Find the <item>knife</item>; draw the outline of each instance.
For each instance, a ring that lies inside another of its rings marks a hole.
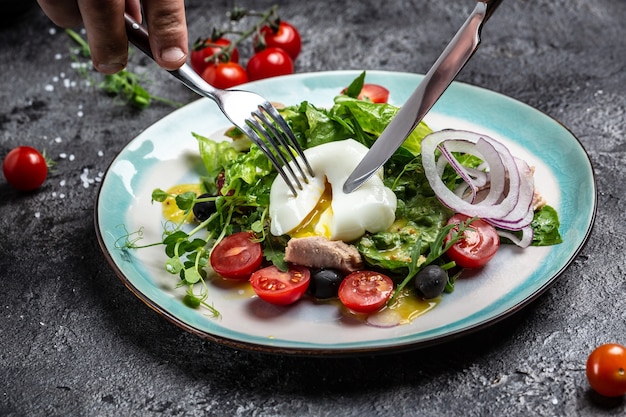
[[[473,11],[409,98],[347,179],[343,186],[344,193],[350,193],[359,187],[385,163],[402,144],[444,92],[460,71],[469,60],[480,44],[480,35],[482,27],[502,0],[479,0]]]

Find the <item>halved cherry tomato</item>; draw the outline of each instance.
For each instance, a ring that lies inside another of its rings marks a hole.
[[[602,345],[595,349],[588,358],[586,365],[586,374],[590,385],[595,391],[604,396],[611,397],[621,396],[626,394],[626,347],[618,344],[611,343]]]
[[[354,272],[345,277],[340,286],[338,291],[338,295],[341,302],[350,310],[357,313],[371,313],[376,311],[383,307],[389,299],[393,291],[393,281],[387,276],[377,272],[364,270]]]
[[[25,191],[33,190],[41,186],[47,177],[48,169],[48,165],[44,156],[37,150],[28,146],[20,146],[11,150],[6,156],[3,163],[3,173],[8,183],[18,190]]]
[[[293,61],[289,55],[283,49],[272,47],[263,50],[253,55],[248,62],[246,70],[251,81],[278,76],[292,74],[294,73],[294,66]]]
[[[262,299],[272,304],[279,305],[288,305],[293,303],[300,299],[307,290],[310,280],[310,272],[308,268],[294,265],[290,265],[288,271],[284,272],[273,265],[254,272],[250,278],[250,282],[256,294]]]
[[[209,64],[206,59],[222,51],[226,47],[230,45],[231,41],[225,38],[220,38],[214,41],[210,39],[200,40],[194,45],[191,53],[190,62],[192,67],[198,74],[202,74],[204,70]],[[239,54],[237,48],[234,48],[228,57],[221,60],[224,62],[231,61],[229,62],[239,63]]]
[[[220,62],[220,63],[208,65],[201,74],[201,76],[206,82],[219,89],[226,89],[248,82],[248,77],[246,72],[242,66],[237,63],[231,62]]]
[[[459,266],[463,268],[477,268],[483,266],[494,257],[500,245],[500,239],[494,227],[488,223],[480,219],[474,219],[464,232],[462,237],[446,251],[447,256]],[[449,219],[448,224],[459,224],[466,221],[469,217],[461,214],[457,214]],[[450,239],[452,232],[443,240],[446,244]]]
[[[358,97],[361,100],[367,100],[371,101],[375,103],[387,103],[389,98],[389,90],[382,86],[377,84],[369,84],[365,83]]]
[[[370,101],[374,103],[387,103],[389,99],[390,94],[388,89],[380,85],[376,84],[371,84],[365,83],[362,88],[361,91],[357,97],[360,100],[366,100]],[[345,88],[340,94],[345,94],[348,88]]]
[[[239,232],[226,237],[215,246],[212,251],[210,257],[210,263],[215,272],[227,279],[248,279],[252,273],[258,269],[262,262],[262,249],[261,244],[252,240],[252,234],[248,232]]]
[[[258,35],[253,39],[253,44],[255,52],[259,52],[265,48],[276,47],[283,49],[294,61],[297,58],[301,50],[301,36],[295,27],[289,23],[281,20],[277,28],[266,25],[261,28]]]

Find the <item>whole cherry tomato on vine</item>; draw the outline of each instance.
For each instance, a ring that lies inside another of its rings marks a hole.
[[[291,58],[283,49],[272,47],[263,50],[253,55],[248,62],[246,70],[250,81],[273,77],[283,75],[294,74],[294,66],[293,61]]]
[[[265,25],[259,30],[259,34],[253,39],[254,50],[258,52],[266,48],[276,47],[282,49],[294,60],[297,58],[301,50],[301,38],[297,29],[289,23],[281,20],[278,25]]]
[[[201,74],[201,76],[206,82],[215,87],[221,89],[226,89],[248,82],[248,76],[245,69],[240,64],[232,62],[220,62],[216,64],[214,63],[207,66]]]
[[[191,67],[200,75],[208,65],[207,59],[212,56],[221,52],[225,48],[231,45],[231,41],[225,38],[220,38],[214,41],[210,39],[202,40],[197,41],[193,46],[190,59]],[[239,63],[239,53],[236,47],[234,48],[228,57],[221,58],[220,60],[225,62],[229,61],[235,63]]]
[[[618,344],[611,343],[602,345],[595,349],[588,358],[586,365],[586,373],[590,386],[598,393],[604,396],[611,397],[621,396],[626,394],[626,347]]]

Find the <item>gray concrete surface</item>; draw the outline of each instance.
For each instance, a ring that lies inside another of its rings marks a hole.
[[[210,343],[175,327],[140,302],[114,275],[101,253],[94,234],[93,211],[99,179],[119,150],[141,131],[173,110],[158,103],[143,111],[129,109],[87,85],[71,64],[71,40],[35,7],[0,30],[0,156],[22,143],[46,149],[57,165],[40,191],[25,194],[14,191],[0,178],[0,416],[355,416],[360,415],[417,416],[622,416],[626,410],[624,399],[604,400],[589,390],[584,371],[586,358],[594,347],[605,342],[626,343],[626,312],[624,270],[626,231],[622,194],[626,177],[626,2],[622,0],[505,0],[484,31],[484,44],[458,79],[514,97],[561,121],[582,141],[594,165],[600,194],[597,222],[586,247],[551,289],[526,308],[487,330],[425,349],[387,355],[340,358],[303,358],[238,351]],[[474,5],[471,0],[425,1],[279,1],[281,14],[300,29],[305,43],[295,69],[299,72],[348,69],[377,69],[425,73]],[[196,98],[139,54],[133,55],[130,68],[151,78],[152,93],[185,103]],[[207,33],[212,25],[221,22],[231,2],[188,0],[190,40]],[[240,1],[261,10],[273,3]]]

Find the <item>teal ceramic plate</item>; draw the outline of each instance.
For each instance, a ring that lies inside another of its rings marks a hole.
[[[489,135],[506,143],[514,154],[525,159],[536,168],[536,186],[560,215],[564,243],[552,247],[520,249],[513,247],[503,247],[491,263],[470,278],[459,280],[454,292],[445,295],[437,307],[407,324],[389,328],[376,328],[348,318],[333,304],[318,304],[305,299],[290,307],[282,308],[271,306],[244,292],[212,285],[208,301],[220,311],[222,318],[214,319],[206,311],[187,308],[181,301],[181,292],[175,288],[176,278],[163,270],[165,256],[161,247],[133,250],[120,249],[118,244],[125,231],[143,230],[143,243],[160,241],[163,221],[159,204],[151,204],[151,193],[154,188],[166,189],[179,183],[196,182],[202,173],[193,132],[210,136],[230,126],[228,122],[211,100],[200,99],[174,112],[147,129],[130,142],[112,162],[103,180],[96,205],[95,220],[98,238],[105,256],[116,273],[128,288],[149,306],[180,327],[213,341],[233,347],[287,354],[337,355],[398,350],[425,346],[491,325],[521,308],[546,290],[574,259],[588,238],[595,217],[597,196],[594,175],[588,156],[578,140],[557,121],[522,103],[491,91],[460,83],[453,83],[425,120],[435,130],[447,128],[468,129]],[[261,94],[272,101],[293,105],[306,99],[318,106],[330,106],[334,96],[359,74],[355,71],[300,74],[250,83],[245,88]],[[367,82],[383,84],[389,88],[392,103],[401,105],[423,77],[415,74],[370,71],[367,75]]]

